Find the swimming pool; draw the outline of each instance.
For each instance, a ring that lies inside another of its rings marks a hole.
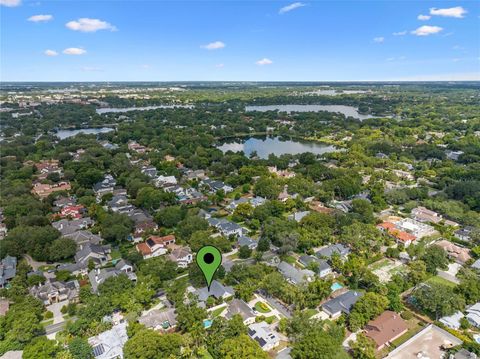
[[[340,283],[336,282],[332,284],[331,287],[332,292],[335,291],[336,291],[343,288],[343,287]]]
[[[203,321],[204,327],[205,328],[209,328],[212,324],[212,320],[206,319]]]

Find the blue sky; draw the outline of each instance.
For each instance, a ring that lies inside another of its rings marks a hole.
[[[285,81],[440,80],[480,80],[480,1],[453,2],[449,1],[261,1],[109,1],[41,1],[0,0],[1,40],[1,81],[191,81],[196,80]]]

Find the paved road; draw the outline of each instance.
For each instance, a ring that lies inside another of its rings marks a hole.
[[[65,327],[66,323],[66,321],[55,324],[53,324],[46,326],[45,330],[47,335],[55,333],[60,331]]]

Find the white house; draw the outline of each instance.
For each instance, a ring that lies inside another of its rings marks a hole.
[[[269,351],[276,347],[280,344],[280,339],[278,334],[270,328],[270,326],[265,322],[258,323],[253,323],[248,326],[248,333],[251,338],[258,342],[261,348],[265,351]]]
[[[480,302],[477,302],[477,303],[473,305],[465,311],[468,313],[466,317],[469,322],[474,326],[478,328],[480,328]]]

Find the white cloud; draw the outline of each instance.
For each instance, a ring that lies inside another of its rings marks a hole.
[[[27,20],[33,22],[47,22],[53,19],[53,16],[51,15],[45,15],[41,14],[39,15],[35,15],[28,18]]]
[[[21,5],[21,0],[0,0],[0,5],[8,7],[15,7]]]
[[[220,41],[216,41],[211,43],[210,43],[206,45],[203,45],[200,47],[208,50],[215,50],[224,48],[226,46],[225,43],[224,43]]]
[[[263,58],[263,59],[257,61],[256,64],[261,66],[265,65],[269,65],[273,63],[273,61],[267,58]]]
[[[223,68],[224,66],[224,64],[222,63],[218,63],[220,64],[216,64],[215,67],[218,68]]]
[[[306,4],[301,2],[296,2],[294,3],[293,3],[284,7],[283,7],[279,10],[279,14],[284,14],[293,10],[306,6]]]
[[[454,62],[458,62],[462,59],[458,58],[453,58],[452,61]]]
[[[418,15],[417,19],[423,21],[429,20],[432,17],[428,15],[424,15],[420,14],[421,15]]]
[[[396,36],[403,36],[407,34],[407,32],[405,29],[404,31],[394,32],[393,35]]]
[[[419,36],[426,36],[438,33],[442,31],[443,29],[442,27],[436,26],[424,25],[411,32],[413,34]]]
[[[467,12],[463,7],[459,6],[456,7],[440,9],[434,8],[430,8],[430,15],[434,15],[446,17],[463,18],[464,16]]]
[[[376,37],[372,40],[376,43],[383,43],[385,39],[384,37]]]
[[[141,68],[146,69],[150,69],[151,67],[151,65],[147,64],[143,64],[142,63]]]
[[[47,56],[57,56],[58,54],[58,52],[54,50],[52,50],[48,49],[44,51],[44,54]]]
[[[116,27],[107,22],[98,19],[82,18],[77,19],[79,20],[67,22],[65,26],[70,29],[75,31],[88,32],[95,32],[99,30],[104,30],[117,31]]]
[[[63,50],[63,53],[67,55],[82,55],[86,53],[86,50],[85,50],[81,48],[67,48]]]

